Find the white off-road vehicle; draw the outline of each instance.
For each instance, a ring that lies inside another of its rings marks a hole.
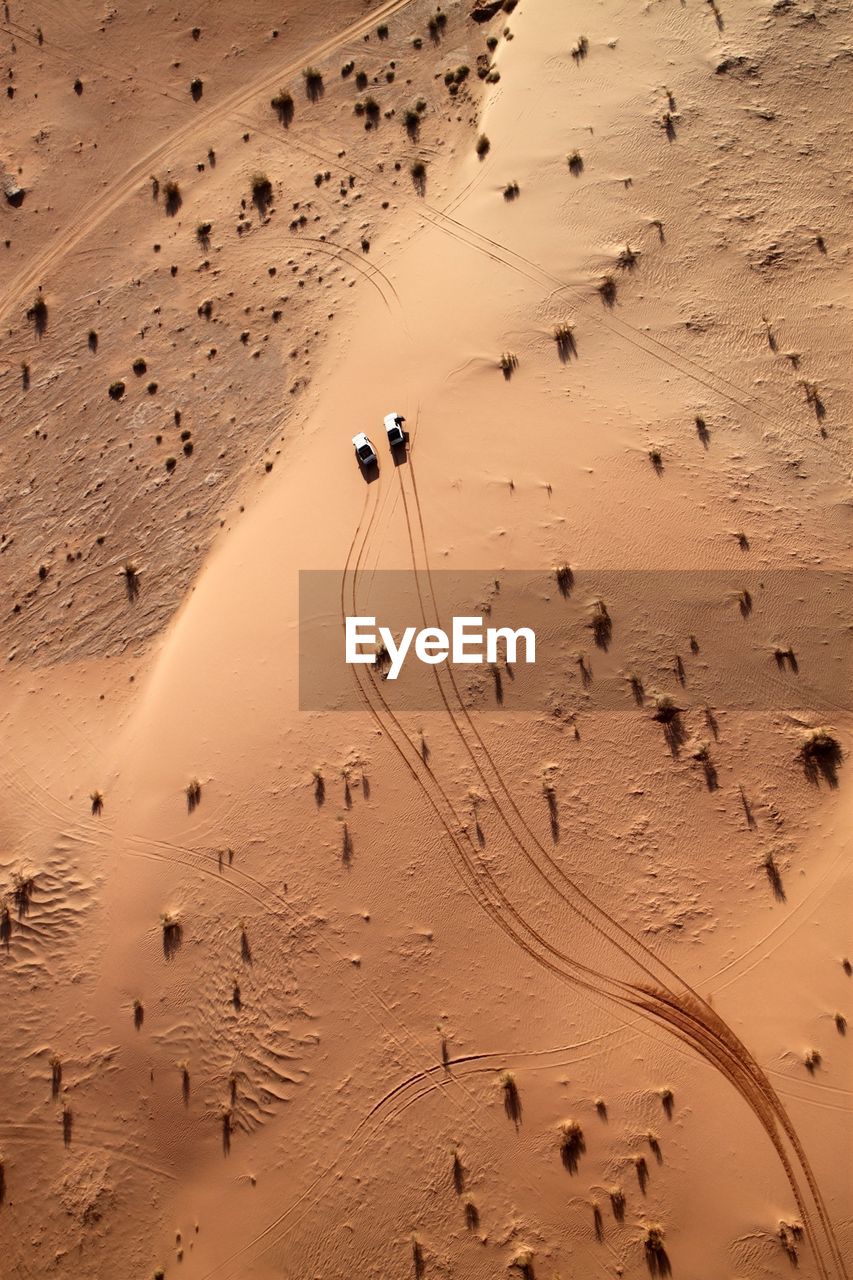
[[[406,438],[406,434],[402,425],[405,421],[404,415],[396,413],[388,413],[384,419],[384,424],[386,431],[389,445],[392,450],[405,444]]]
[[[362,468],[368,468],[377,464],[377,456],[373,446],[366,434],[362,432],[352,437],[352,443],[354,447],[357,460]]]

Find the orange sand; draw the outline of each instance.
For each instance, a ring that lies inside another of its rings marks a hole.
[[[827,666],[849,678],[850,594],[838,588],[802,649],[785,708],[706,707],[698,694],[710,652],[772,656],[790,642],[757,604],[696,635],[672,635],[655,609],[613,619],[615,648],[626,653],[624,710],[596,707],[596,677],[606,661],[576,608],[561,651],[541,653],[551,691],[534,710],[495,704],[487,677],[470,713],[440,671],[441,709],[392,716],[376,674],[354,673],[359,711],[299,711],[298,570],[339,572],[344,612],[366,610],[379,569],[482,570],[483,588],[512,570],[537,570],[556,597],[553,569],[834,570],[849,585],[849,276],[850,56],[846,5],[583,4],[527,0],[481,24],[455,3],[430,37],[432,7],[419,2],[214,6],[210,10],[8,1],[4,19],[3,174],[26,192],[20,204],[0,198],[0,357],[1,895],[0,1254],[14,1277],[338,1278],[671,1276],[726,1280],[843,1280],[850,1265],[850,1041],[849,711],[819,691]],[[348,442],[361,429],[378,441],[389,408],[408,415],[410,459],[365,486]],[[805,729],[829,724],[842,747],[835,785],[806,775],[799,755]],[[674,748],[652,713],[662,692],[684,707]],[[269,208],[252,206],[254,173],[272,183]],[[301,71],[320,68],[325,91],[309,102]],[[295,103],[286,127],[269,104],[285,88]],[[575,349],[561,362],[553,333],[571,324]],[[166,213],[168,180],[179,183],[181,207]]]

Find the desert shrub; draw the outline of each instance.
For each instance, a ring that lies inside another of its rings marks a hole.
[[[287,89],[281,89],[270,101],[270,105],[276,113],[281,123],[287,128],[291,122],[294,114],[294,103],[292,95]]]
[[[577,1173],[580,1157],[586,1150],[583,1132],[581,1126],[574,1120],[561,1124],[559,1142],[561,1159],[564,1166],[570,1174]]]
[[[264,172],[257,172],[252,175],[250,185],[253,202],[261,215],[265,214],[273,198],[273,187],[269,178]]]
[[[310,101],[315,102],[323,95],[324,87],[322,73],[319,68],[312,66],[307,66],[303,72],[303,77],[307,95]]]

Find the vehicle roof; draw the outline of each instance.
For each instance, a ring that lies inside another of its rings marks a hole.
[[[370,442],[366,434],[362,432],[352,437],[352,444],[357,447],[364,444],[370,445]]]

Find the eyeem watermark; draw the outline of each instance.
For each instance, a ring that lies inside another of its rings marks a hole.
[[[388,681],[397,679],[412,648],[417,660],[430,666],[449,661],[454,665],[475,665],[517,662],[520,642],[523,646],[525,663],[532,664],[536,659],[536,636],[532,628],[486,627],[482,616],[453,616],[450,635],[440,627],[405,627],[398,642],[390,627],[376,626],[376,616],[347,616],[345,620],[345,661],[349,664],[377,664],[377,659],[387,655],[389,665],[386,674]]]
[[[430,574],[404,570],[300,571],[299,628],[299,706],[306,711],[363,711],[366,701],[395,711],[418,713],[446,709],[448,699],[480,711],[532,713],[549,719],[606,711],[637,715],[665,694],[679,707],[703,717],[706,709],[783,710],[820,714],[822,724],[837,709],[853,709],[853,575],[852,571],[726,568],[718,570],[600,570],[579,568],[559,579],[551,566],[528,570],[433,570]]]

